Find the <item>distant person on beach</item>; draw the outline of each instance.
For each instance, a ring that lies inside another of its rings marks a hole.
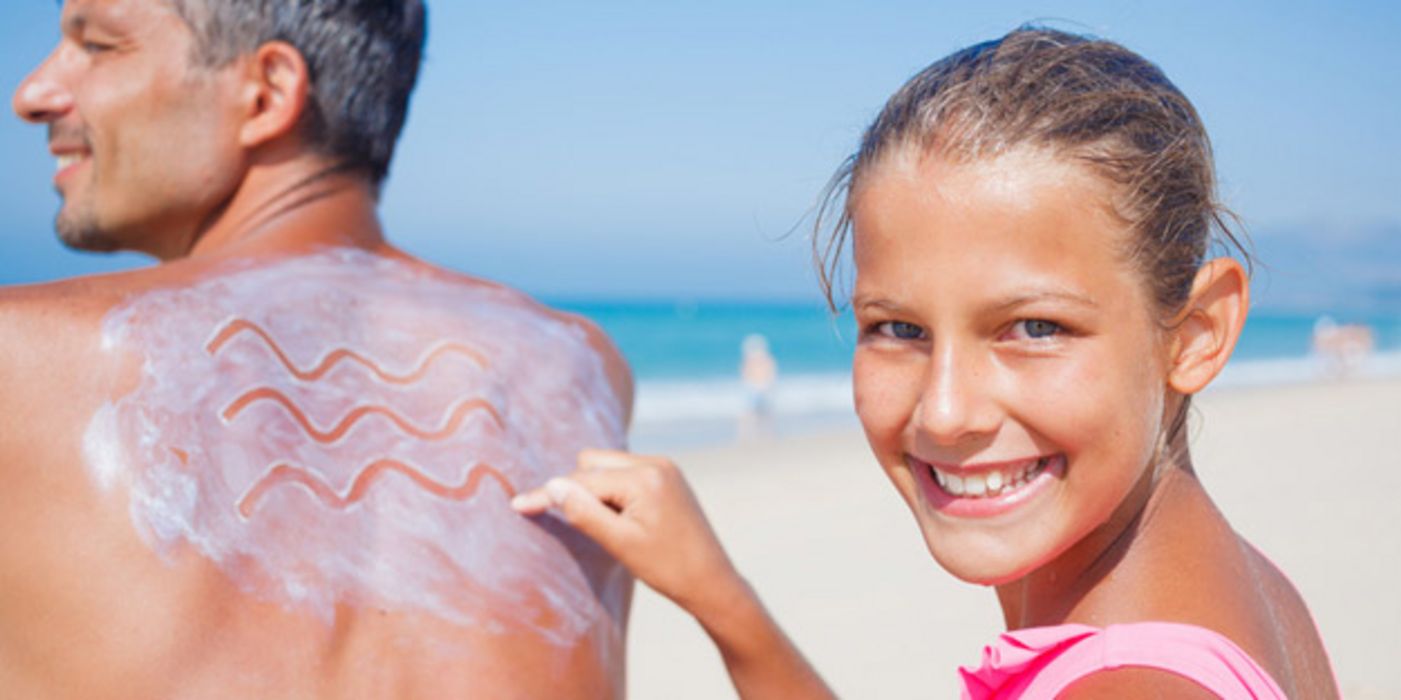
[[[133,272],[0,290],[0,461],[5,483],[0,501],[0,696],[8,698],[603,698],[623,695],[623,639],[632,578],[610,556],[568,528],[530,523],[509,509],[510,495],[568,470],[583,446],[623,446],[633,391],[628,370],[608,340],[584,320],[545,309],[520,293],[416,261],[387,243],[375,211],[420,65],[427,15],[418,0],[291,2],[212,0],[66,0],[57,47],[18,87],[12,103],[21,119],[46,127],[60,198],[57,234],[74,249],[147,252],[160,264]]]
[[[1375,346],[1375,340],[1371,328],[1362,324],[1338,324],[1331,316],[1322,316],[1315,322],[1312,338],[1312,350],[1314,355],[1322,364],[1322,368],[1325,374],[1336,377],[1344,377],[1356,372],[1371,354]]]
[[[740,378],[745,390],[746,403],[739,424],[739,436],[742,440],[767,436],[772,433],[772,415],[771,394],[777,378],[777,363],[770,351],[767,339],[762,334],[750,334],[743,339],[741,346]]]
[[[1047,29],[1024,28],[949,55],[917,74],[893,95],[835,180],[824,212],[838,216],[832,240],[818,247],[833,256],[852,243],[856,272],[852,303],[860,332],[853,364],[855,407],[876,458],[911,511],[935,562],[962,580],[995,588],[1008,631],[984,651],[981,666],[946,672],[968,698],[1335,698],[1338,693],[1327,656],[1304,601],[1279,569],[1231,528],[1196,476],[1185,427],[1191,398],[1221,372],[1239,337],[1248,310],[1248,276],[1236,259],[1207,257],[1213,233],[1235,243],[1216,198],[1210,143],[1195,109],[1155,65],[1117,44]],[[582,470],[517,497],[513,504],[527,516],[552,510],[617,556],[637,576],[693,615],[714,640],[742,698],[812,698],[832,695],[765,610],[719,544],[676,467],[663,458],[593,450],[580,456]],[[930,659],[932,679],[947,660]]]

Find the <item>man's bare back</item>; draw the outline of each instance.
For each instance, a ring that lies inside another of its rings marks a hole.
[[[146,251],[162,263],[136,272],[0,290],[0,628],[0,696],[60,698],[384,697],[597,698],[622,694],[623,637],[632,581],[610,557],[548,518],[524,520],[507,506],[511,494],[573,469],[580,448],[622,446],[631,404],[630,377],[615,349],[589,323],[549,311],[516,292],[440,270],[396,251],[383,239],[376,204],[417,71],[426,19],[419,0],[354,0],[329,6],[283,3],[277,17],[233,0],[65,0],[59,46],[16,91],[14,109],[24,120],[47,126],[61,204],[57,232],[71,247]]]
[[[628,381],[617,357],[588,325],[552,314],[507,289],[451,276],[415,261],[349,248],[331,248],[303,255],[171,264],[148,271],[8,291],[0,298],[7,425],[0,437],[6,483],[0,553],[5,595],[0,610],[0,687],[77,697],[366,696],[601,697],[621,692],[622,638],[630,581],[608,557],[563,531],[522,519],[507,506],[510,494],[570,470],[580,448],[623,444]]]

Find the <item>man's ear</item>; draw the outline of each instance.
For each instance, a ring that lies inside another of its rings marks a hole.
[[[306,109],[310,88],[310,75],[303,54],[291,45],[280,40],[262,44],[246,61],[244,67],[244,120],[240,133],[240,143],[247,148],[255,148],[277,139],[294,131]]]
[[[1205,387],[1222,369],[1231,355],[1246,320],[1249,303],[1248,278],[1239,261],[1224,257],[1207,261],[1197,273],[1188,300],[1172,326],[1173,342],[1169,366],[1168,383],[1173,390],[1184,395],[1195,394]]]

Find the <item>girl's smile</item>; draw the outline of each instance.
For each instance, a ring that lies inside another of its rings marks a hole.
[[[1011,511],[1050,487],[1051,480],[1064,477],[1065,458],[1062,453],[1008,462],[965,465],[961,466],[926,462],[907,455],[907,466],[914,475],[929,506],[953,517],[978,518],[992,517]]]
[[[1074,546],[1102,547],[1124,523],[1119,515],[1142,506],[1126,502],[1148,492],[1132,488],[1147,474],[1165,424],[1168,345],[1146,283],[1124,253],[1132,234],[1112,208],[1112,187],[1079,163],[1049,152],[1020,149],[989,159],[955,162],[910,151],[893,153],[869,171],[853,193],[857,274],[853,304],[861,332],[854,362],[856,408],[881,464],[914,513],[932,553],[944,567],[965,580],[994,584],[1012,581],[1051,563]]]

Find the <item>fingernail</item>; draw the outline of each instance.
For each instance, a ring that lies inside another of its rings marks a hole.
[[[566,478],[558,477],[550,480],[545,484],[544,488],[554,506],[558,506],[562,505],[569,495],[572,485]]]
[[[510,502],[511,507],[518,511],[529,511],[542,510],[550,506],[548,496],[537,491],[532,491],[519,494],[512,498]]]

